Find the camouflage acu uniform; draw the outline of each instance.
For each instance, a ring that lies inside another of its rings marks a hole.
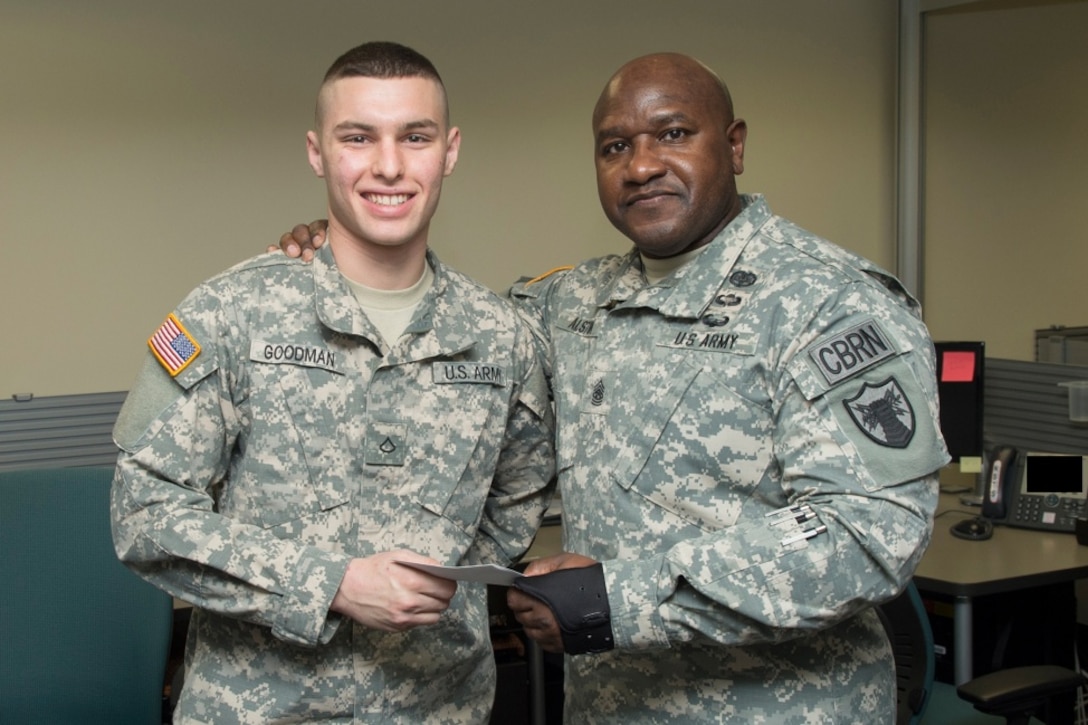
[[[121,451],[111,504],[116,548],[127,565],[168,592],[195,605],[186,654],[186,680],[175,723],[485,723],[493,700],[495,674],[484,588],[463,583],[439,624],[395,634],[372,630],[327,611],[350,559],[404,547],[449,564],[512,561],[529,546],[548,500],[554,467],[547,387],[528,331],[508,303],[429,257],[436,279],[400,342],[382,352],[379,337],[341,277],[326,247],[311,266],[276,254],[257,257],[211,279],[188,297],[173,315],[202,348],[194,358],[188,336],[174,341],[189,362],[172,380],[165,364],[149,361],[114,430]]]
[[[657,285],[646,286],[637,252],[589,261],[572,270],[511,290],[532,316],[550,350],[558,429],[557,450],[565,548],[603,562],[616,645],[606,654],[568,657],[566,712],[570,723],[893,723],[895,696],[891,651],[870,603],[889,598],[907,582],[928,541],[937,494],[936,472],[948,459],[938,430],[933,351],[916,304],[890,275],[772,214],[761,197],[744,197],[745,209],[697,258]]]

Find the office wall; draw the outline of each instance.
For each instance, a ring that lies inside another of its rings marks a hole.
[[[1030,3],[1001,1],[962,11],[930,12],[926,25],[926,119],[925,270],[926,320],[935,339],[985,339],[989,356],[1033,360],[1033,330],[1056,324],[1072,326],[1088,324],[1088,297],[1084,275],[1088,272],[1088,228],[1083,211],[1088,193],[1088,82],[1088,2]]]
[[[364,39],[395,39],[415,46],[433,59],[445,77],[464,140],[459,168],[447,184],[430,239],[440,256],[498,290],[516,277],[628,246],[599,212],[591,161],[589,112],[608,75],[626,59],[657,50],[681,50],[698,56],[726,76],[750,131],[743,190],[766,192],[774,210],[888,267],[894,263],[896,3],[867,0],[744,0],[662,3],[643,0],[585,0],[380,3],[363,0],[192,0],[171,3],[151,0],[0,0],[0,314],[0,394],[54,395],[126,389],[135,375],[146,337],[180,298],[200,280],[264,248],[292,224],[324,215],[324,189],[305,163],[304,142],[317,85],[333,57]]]

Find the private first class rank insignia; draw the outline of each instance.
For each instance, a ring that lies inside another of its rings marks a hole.
[[[148,340],[148,344],[152,352],[171,376],[176,376],[190,364],[200,353],[201,347],[185,328],[175,315],[171,313],[164,322]]]

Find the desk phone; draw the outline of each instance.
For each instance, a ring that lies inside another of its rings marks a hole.
[[[1008,526],[1070,533],[1074,532],[1076,519],[1088,516],[1088,457],[1072,454],[1029,452],[1020,456],[1010,446],[999,446],[989,456],[983,506],[983,515]]]

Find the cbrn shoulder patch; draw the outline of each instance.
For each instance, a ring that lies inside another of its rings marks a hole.
[[[809,356],[828,384],[835,385],[897,354],[897,350],[887,335],[876,321],[872,318],[840,333],[819,342],[809,352]]]

